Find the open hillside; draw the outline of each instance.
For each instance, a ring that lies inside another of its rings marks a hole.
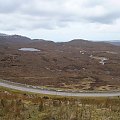
[[[31,40],[31,39],[23,36],[15,35],[10,35],[12,36],[6,35],[8,36],[0,36],[0,78],[2,79],[28,84],[53,88],[67,89],[76,91],[85,90],[120,90],[120,46],[115,46],[108,43],[102,42],[93,42],[80,39],[76,39],[68,42],[60,42],[56,43],[51,41],[47,41],[40,39]]]

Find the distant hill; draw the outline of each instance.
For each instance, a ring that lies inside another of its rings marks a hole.
[[[0,36],[9,36],[6,34],[0,33]]]
[[[0,38],[0,43],[3,44],[5,43],[10,44],[18,44],[22,43],[22,44],[26,42],[31,42],[31,39],[27,37],[19,35],[1,35]]]
[[[120,46],[120,40],[115,40],[113,41],[108,41],[106,42],[114,45],[119,46]]]

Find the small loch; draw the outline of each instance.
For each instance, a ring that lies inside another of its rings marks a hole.
[[[17,50],[23,51],[36,52],[41,51],[39,49],[33,48],[21,48]]]

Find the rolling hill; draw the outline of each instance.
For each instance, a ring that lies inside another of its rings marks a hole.
[[[116,46],[108,43],[102,42],[93,42],[85,40],[79,39],[75,39],[68,42],[58,42],[48,41],[41,39],[31,39],[27,37],[18,35],[11,35],[7,36],[0,36],[0,78],[12,81],[17,82],[28,84],[53,88],[67,89],[76,91],[85,90],[120,90],[120,46]],[[27,50],[23,50],[27,48]]]

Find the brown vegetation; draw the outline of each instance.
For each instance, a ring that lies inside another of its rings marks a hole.
[[[16,91],[12,91],[8,89],[2,88],[0,90],[0,120],[119,120],[120,118],[120,99],[119,97],[101,98],[86,98],[68,97],[50,96],[38,95],[40,94],[21,93]]]
[[[32,41],[28,38],[20,36],[14,35],[16,36],[8,36],[0,37],[0,78],[12,81],[29,84],[41,86],[48,86],[54,88],[70,89],[83,90],[119,90],[120,88],[120,46],[116,46],[105,43],[100,43],[81,40],[75,40],[68,42],[59,43],[55,43],[51,41],[37,40]],[[38,52],[29,52],[19,51],[20,48],[36,48],[40,50],[42,50]],[[109,60],[106,60],[104,65],[100,63],[100,59],[93,59],[99,57],[100,58],[104,57],[108,59]],[[101,89],[101,86],[104,86],[104,89]],[[90,57],[93,54],[94,58]],[[114,87],[108,87],[108,85]]]

